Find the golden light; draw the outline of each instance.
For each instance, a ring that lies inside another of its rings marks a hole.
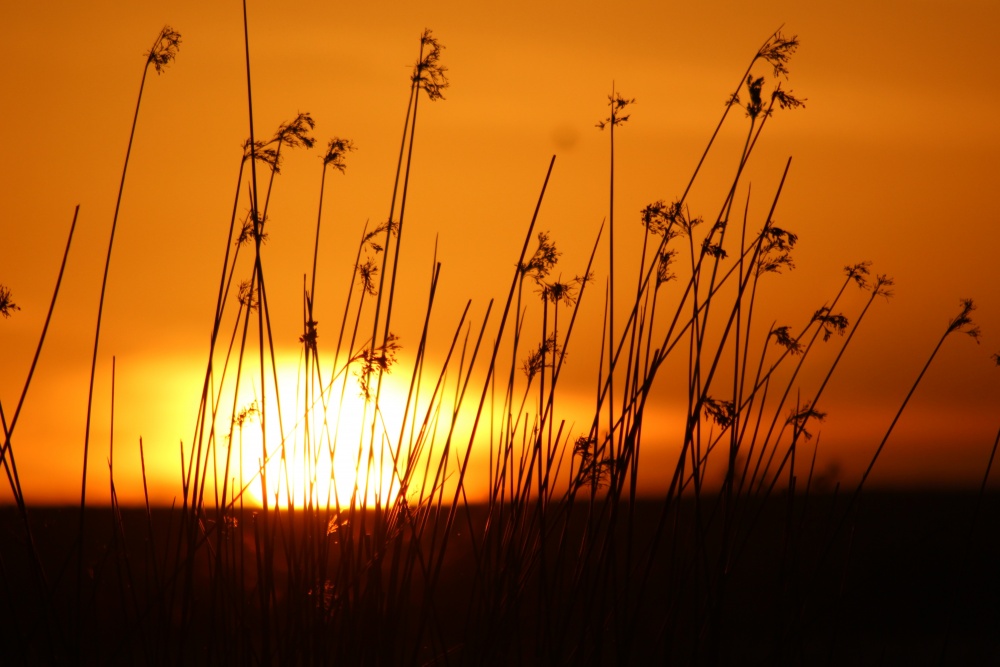
[[[399,478],[394,466],[407,387],[390,375],[384,375],[376,409],[374,385],[369,399],[363,397],[357,377],[353,373],[338,378],[307,396],[296,363],[285,360],[278,363],[280,420],[273,390],[261,399],[260,392],[242,391],[233,426],[229,484],[237,496],[243,488],[242,503],[260,506],[345,508],[353,502],[356,506],[392,503],[400,490]],[[224,452],[217,463],[220,471],[226,469]]]

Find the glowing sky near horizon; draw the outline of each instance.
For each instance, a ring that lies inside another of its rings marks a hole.
[[[800,236],[794,272],[773,279],[762,318],[801,323],[837,289],[844,266],[867,260],[897,282],[893,299],[876,303],[826,393],[817,465],[850,477],[862,469],[962,297],[975,299],[983,340],[949,339],[913,400],[876,471],[875,483],[978,484],[1000,421],[1000,372],[989,357],[1000,349],[1000,215],[993,200],[1000,180],[1000,41],[1000,7],[991,1],[841,2],[835,10],[789,1],[734,8],[730,3],[504,3],[503,8],[462,3],[298,3],[294,13],[249,2],[256,131],[265,136],[301,110],[315,117],[318,145],[337,135],[356,142],[345,175],[329,174],[316,308],[323,326],[338,320],[356,242],[365,224],[386,218],[412,62],[424,27],[442,41],[451,84],[445,100],[420,106],[402,271],[417,277],[403,296],[410,313],[422,312],[434,254],[443,265],[435,325],[442,346],[468,298],[477,322],[490,298],[503,298],[551,154],[558,156],[539,222],[564,252],[558,269],[567,277],[581,272],[607,208],[607,135],[597,131],[611,86],[638,100],[616,146],[616,211],[621,257],[642,242],[637,212],[653,200],[675,198],[683,188],[739,76],[759,44],[779,26],[801,40],[786,86],[807,99],[806,108],[776,115],[752,164],[753,210],[767,206],[789,155],[793,165],[775,217]],[[116,240],[102,334],[91,472],[92,498],[106,498],[111,356],[116,358],[115,446],[118,495],[128,502],[140,501],[138,438],[153,461],[150,488],[160,503],[177,495],[179,443],[191,441],[242,142],[248,134],[241,7],[237,3],[146,3],[3,3],[0,16],[8,37],[0,43],[0,117],[5,155],[0,164],[0,279],[22,309],[0,323],[0,400],[8,420],[16,405],[46,313],[74,207],[80,205],[79,225],[53,322],[13,443],[27,500],[58,502],[78,500],[88,373],[103,259],[145,51],[164,23],[183,35],[179,57],[163,75],[147,80]],[[275,187],[268,255],[275,335],[294,358],[301,324],[301,286],[311,261],[320,172],[317,151],[290,153]],[[713,216],[742,134],[736,128],[726,135],[690,205]],[[573,395],[590,398],[595,377],[583,360],[593,357],[598,335],[582,333],[571,352]],[[595,290],[585,316],[599,323],[601,306]],[[671,424],[671,407],[665,403],[652,419]],[[856,314],[864,295],[857,294],[844,309]]]

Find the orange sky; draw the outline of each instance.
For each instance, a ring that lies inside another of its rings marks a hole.
[[[301,110],[313,114],[318,145],[335,135],[355,141],[346,174],[328,174],[316,317],[324,324],[338,320],[356,241],[366,220],[382,221],[388,206],[410,71],[421,31],[428,26],[442,42],[451,84],[441,102],[421,105],[401,271],[410,277],[402,296],[420,316],[434,250],[443,264],[435,354],[446,345],[465,300],[472,297],[473,322],[481,321],[489,297],[502,300],[551,154],[558,156],[539,222],[561,249],[564,277],[580,273],[607,208],[608,135],[595,129],[612,85],[637,101],[630,122],[617,134],[616,241],[623,262],[642,240],[637,211],[654,200],[678,197],[747,61],[766,36],[781,25],[801,40],[786,87],[808,100],[805,109],[776,114],[750,167],[758,225],[789,156],[794,160],[775,218],[800,236],[794,272],[771,279],[760,319],[800,324],[840,286],[843,266],[867,260],[896,280],[895,298],[874,305],[824,397],[819,465],[838,464],[847,479],[861,470],[962,297],[975,298],[982,343],[958,337],[947,342],[890,442],[872,481],[941,484],[979,481],[997,428],[1000,373],[989,357],[1000,349],[1000,297],[996,252],[1000,236],[994,196],[1000,175],[1000,132],[994,119],[1000,100],[1000,10],[991,1],[839,2],[834,11],[799,2],[756,3],[751,12],[725,3],[556,3],[517,2],[478,8],[468,3],[296,3],[294,12],[249,2],[256,131],[265,136]],[[87,382],[103,259],[145,50],[165,22],[183,34],[180,55],[164,74],[147,81],[116,239],[103,325],[91,463],[92,498],[106,497],[111,355],[117,356],[115,436],[119,495],[138,502],[138,437],[154,462],[150,484],[161,503],[178,494],[178,442],[191,440],[241,145],[248,134],[241,12],[237,3],[162,3],[65,3],[57,10],[30,3],[4,3],[0,15],[7,36],[0,44],[0,111],[5,157],[0,164],[0,279],[22,310],[0,321],[0,401],[10,419],[41,331],[75,205],[81,205],[77,232],[50,333],[13,441],[28,502],[70,501],[79,497]],[[301,276],[310,269],[320,171],[315,151],[289,153],[275,189],[268,252],[272,319],[294,367],[301,316]],[[591,323],[570,348],[571,395],[591,396],[607,263],[602,254],[595,267],[599,283],[580,315]],[[699,214],[714,216],[745,127],[736,118],[688,202]],[[419,332],[418,321],[402,332],[405,355]],[[844,307],[850,317],[864,304],[855,293]],[[803,392],[813,391],[818,378],[806,377]],[[658,413],[668,429],[670,404]]]

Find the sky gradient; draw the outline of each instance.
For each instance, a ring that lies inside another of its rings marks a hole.
[[[840,2],[835,11],[798,2],[757,3],[752,10],[721,3],[546,3],[518,2],[472,9],[468,3],[330,5],[304,1],[287,14],[251,1],[249,27],[257,135],[266,135],[299,112],[312,113],[318,146],[337,135],[356,143],[344,175],[328,173],[316,305],[321,324],[337,320],[361,229],[386,218],[410,74],[422,29],[430,27],[443,44],[450,82],[443,101],[420,106],[402,273],[420,277],[402,288],[406,312],[421,313],[434,256],[443,264],[436,313],[439,339],[448,339],[467,298],[481,320],[489,298],[503,299],[551,155],[557,160],[538,222],[563,252],[558,270],[566,277],[581,273],[608,207],[608,135],[597,130],[611,87],[636,100],[629,122],[616,133],[615,239],[622,262],[642,243],[639,211],[650,202],[679,196],[745,66],[762,41],[778,27],[802,41],[784,86],[806,101],[806,107],[775,114],[750,165],[752,227],[759,227],[789,156],[792,165],[774,218],[799,235],[794,271],[770,279],[759,319],[801,326],[841,285],[844,266],[864,261],[895,280],[894,297],[874,303],[825,395],[817,466],[851,479],[863,468],[962,298],[974,298],[982,339],[949,338],[889,441],[872,482],[923,485],[979,484],[1000,422],[1000,371],[989,356],[1000,350],[1000,221],[993,198],[1000,178],[1000,131],[994,119],[1000,100],[1000,10],[992,1]],[[9,38],[0,43],[1,116],[6,157],[0,165],[0,278],[22,310],[0,321],[0,399],[8,420],[19,397],[48,307],[74,208],[80,204],[79,222],[52,325],[13,440],[26,499],[42,503],[78,500],[88,373],[105,250],[145,52],[164,23],[183,35],[178,58],[163,75],[147,79],[112,259],[98,367],[91,472],[94,498],[106,497],[111,356],[116,356],[116,483],[123,502],[141,501],[137,445],[140,436],[152,461],[151,490],[161,503],[177,494],[179,442],[191,442],[239,160],[248,131],[242,15],[237,3],[174,2],[165,5],[62,2],[59,10],[19,2],[0,7]],[[291,370],[298,359],[302,281],[311,264],[320,176],[318,150],[290,152],[275,185],[267,249],[275,333]],[[580,315],[592,324],[572,345],[569,372],[582,402],[591,397],[599,338],[606,259],[601,255],[594,267],[598,285]],[[745,130],[734,118],[688,201],[693,211],[713,217]],[[844,308],[850,318],[863,306],[864,294],[850,294]],[[666,399],[656,414],[666,427],[675,419]],[[405,351],[418,331],[401,331]],[[804,377],[804,393],[822,378]]]

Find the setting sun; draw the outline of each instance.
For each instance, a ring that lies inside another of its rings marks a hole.
[[[234,481],[234,488],[245,488],[244,502],[249,498],[253,505],[264,506],[264,486],[267,486],[267,505],[339,509],[349,507],[354,496],[356,505],[391,504],[400,488],[392,463],[399,437],[399,426],[405,403],[405,394],[388,377],[383,383],[378,415],[374,415],[374,401],[365,399],[358,386],[358,378],[351,375],[345,383],[337,381],[327,386],[322,397],[316,397],[308,409],[297,399],[291,406],[284,402],[281,424],[272,419],[267,425],[267,460],[261,469],[264,453],[259,404],[252,396],[237,413],[233,454],[242,464],[233,466],[242,476]],[[297,370],[285,362],[279,371],[282,394],[287,397],[295,397]]]

